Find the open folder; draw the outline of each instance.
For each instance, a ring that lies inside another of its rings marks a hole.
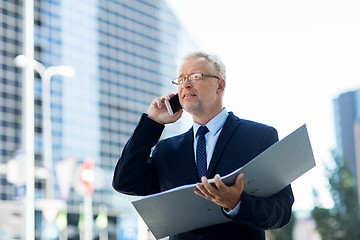
[[[316,165],[306,127],[305,124],[280,141],[274,144],[266,150],[242,167],[230,174],[221,178],[225,184],[230,185],[234,183],[236,178],[240,173],[244,173],[244,191],[250,195],[266,197],[274,194],[278,192]],[[156,194],[150,195],[134,201],[132,203],[151,231],[157,239],[176,234],[200,228],[230,221],[230,219],[224,216],[220,206],[195,194],[196,184],[190,184]],[[211,178],[210,182],[214,182]]]

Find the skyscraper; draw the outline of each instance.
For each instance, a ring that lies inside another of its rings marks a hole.
[[[335,124],[337,147],[337,153],[343,157],[347,163],[357,183],[358,194],[360,191],[360,89],[355,91],[351,91],[340,94],[339,97],[334,100],[335,118]]]
[[[94,209],[103,204],[107,206],[111,221],[116,222],[120,215],[131,211],[127,199],[114,192],[111,187],[113,169],[123,147],[136,125],[142,112],[146,112],[148,105],[155,98],[165,93],[177,91],[171,87],[171,79],[175,77],[178,58],[196,46],[163,0],[116,0],[90,0],[82,1],[60,0],[35,0],[35,59],[47,67],[55,65],[70,65],[76,70],[76,76],[72,78],[52,77],[51,82],[51,107],[53,163],[71,157],[77,159],[79,164],[88,157],[95,161],[95,193],[93,197]],[[0,164],[4,167],[21,146],[21,86],[21,70],[14,65],[14,57],[22,53],[22,1],[3,0],[0,7],[0,41],[1,87],[0,104],[1,110],[0,119],[1,149]],[[38,169],[43,169],[42,115],[41,80],[38,74],[35,74],[35,164]],[[76,225],[79,217],[79,205],[83,202],[83,198],[72,187],[68,201],[69,224]],[[0,204],[14,201],[18,195],[2,170],[0,177]],[[45,198],[45,182],[43,178],[36,177],[35,184],[36,199]],[[36,215],[37,238],[41,233],[41,208]],[[181,122],[167,131],[164,135],[176,134],[181,129]],[[57,182],[55,188],[55,198],[61,198]]]

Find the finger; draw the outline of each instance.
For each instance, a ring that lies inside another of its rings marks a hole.
[[[176,117],[176,120],[180,118],[182,116],[183,110],[184,109],[181,109],[173,115],[174,117],[175,119]]]
[[[219,174],[216,174],[214,178],[214,182],[216,186],[216,188],[220,191],[226,190],[224,189],[227,187],[223,182],[221,179]]]
[[[198,190],[199,190],[205,198],[210,199],[214,198],[214,196],[208,191],[207,190],[204,186],[204,185],[199,183],[196,185],[197,189]]]
[[[165,99],[161,98],[158,100],[158,108],[165,108],[166,107],[165,103]]]
[[[170,93],[167,95],[169,99],[175,95],[177,94],[175,93]]]
[[[243,180],[244,176],[243,172],[242,174],[241,172],[237,177],[235,183],[235,185],[239,188],[243,188],[244,186]]]
[[[162,96],[161,95],[161,99],[164,101],[165,100],[170,100],[171,97],[175,95],[175,93],[168,93]]]
[[[200,178],[202,179],[201,180],[204,187],[208,187],[211,186],[206,177],[204,176]]]
[[[200,190],[196,189],[195,188],[194,193],[204,198],[207,198]]]
[[[174,122],[181,118],[182,116],[183,111],[181,110],[180,110],[172,116],[173,118],[173,120]]]
[[[155,98],[153,102],[155,106],[155,107],[160,108],[161,108],[162,99],[160,98],[156,98],[156,100]]]
[[[206,177],[202,177],[201,179],[203,184],[203,186],[207,191],[208,192],[212,195],[217,195],[218,192],[216,188],[211,185],[208,181]]]
[[[168,95],[164,95],[160,97],[160,98],[162,102],[166,100],[169,100],[170,98]]]

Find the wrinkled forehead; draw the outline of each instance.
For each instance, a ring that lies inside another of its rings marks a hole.
[[[211,70],[212,70],[210,62],[205,58],[203,57],[191,57],[189,58],[184,60],[183,64],[180,67],[178,71],[178,75],[188,75],[194,73],[212,73]]]

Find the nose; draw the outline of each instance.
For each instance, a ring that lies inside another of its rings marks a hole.
[[[194,81],[190,81],[188,77],[186,77],[185,80],[181,86],[185,88],[190,88],[192,86],[193,82]]]

